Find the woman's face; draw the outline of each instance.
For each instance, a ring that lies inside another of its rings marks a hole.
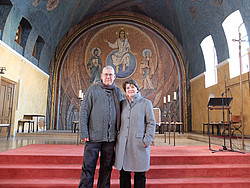
[[[135,85],[131,84],[126,84],[126,96],[130,97],[128,98],[133,98],[133,97],[138,91],[137,87]]]

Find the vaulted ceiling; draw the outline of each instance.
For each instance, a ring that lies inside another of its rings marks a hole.
[[[156,21],[171,32],[182,46],[190,65],[192,77],[196,76],[205,71],[205,67],[204,60],[200,46],[201,41],[208,35],[212,35],[217,50],[218,62],[222,62],[229,57],[225,35],[221,24],[228,15],[237,10],[240,10],[244,21],[248,31],[250,31],[250,0],[155,0],[0,0],[0,39],[5,43],[20,53],[14,41],[15,35],[20,21],[24,18],[29,22],[32,28],[22,55],[46,72],[48,72],[48,68],[54,51],[62,38],[73,27],[80,22],[95,15],[103,12],[126,11],[144,15]],[[32,59],[32,50],[38,36],[41,36],[45,43],[39,61]]]

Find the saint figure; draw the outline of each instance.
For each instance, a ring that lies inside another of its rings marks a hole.
[[[132,53],[130,49],[130,45],[127,38],[125,36],[125,31],[123,30],[122,29],[119,33],[119,38],[117,38],[116,42],[113,44],[107,41],[109,40],[105,39],[103,40],[108,43],[109,47],[113,48],[114,49],[119,49],[112,55],[112,59],[113,65],[117,66],[116,67],[116,73],[118,73],[119,69],[119,65],[123,64],[123,71],[125,71],[125,67],[128,66],[129,66],[130,59],[130,55],[129,52]]]
[[[94,48],[92,51],[92,55],[93,55],[89,61],[87,65],[87,69],[90,69],[90,83],[93,84],[94,84],[100,81],[101,74],[102,68],[102,62],[100,56],[99,58],[100,53],[100,49],[98,48]]]
[[[152,78],[154,71],[154,64],[153,64],[151,56],[152,56],[152,52],[148,49],[144,49],[142,53],[144,57],[144,59],[142,59],[140,68],[141,68],[140,70],[143,74],[143,86],[144,84],[143,88],[146,89],[154,89],[153,83],[152,82]]]

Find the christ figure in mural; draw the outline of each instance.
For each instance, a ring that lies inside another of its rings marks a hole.
[[[129,66],[130,59],[130,55],[129,52],[132,53],[130,48],[130,44],[129,44],[128,40],[125,35],[125,30],[120,30],[119,34],[119,38],[117,38],[116,42],[113,44],[111,43],[106,39],[103,40],[108,43],[109,47],[113,48],[114,49],[118,49],[112,56],[112,61],[114,66],[116,66],[116,73],[120,72],[119,71],[119,65],[123,65],[123,69],[121,70],[125,71],[126,66]]]
[[[154,73],[154,66],[151,56],[152,56],[152,52],[148,49],[144,49],[142,53],[144,57],[144,60],[143,58],[141,62],[141,66],[140,68],[142,69],[140,69],[143,74],[143,86],[144,84],[143,88],[146,89],[154,89],[154,87],[152,81],[152,77]]]
[[[101,59],[99,55],[100,55],[100,49],[98,48],[94,48],[92,51],[92,55],[93,55],[89,61],[87,65],[87,69],[90,69],[90,83],[93,84],[94,84],[100,81],[102,68],[102,63]]]

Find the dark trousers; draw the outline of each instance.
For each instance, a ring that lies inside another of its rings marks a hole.
[[[95,171],[97,162],[99,155],[99,151],[100,153],[100,165],[98,182],[97,187],[100,188],[110,188],[110,180],[111,174],[114,158],[114,148],[115,142],[86,142],[84,152],[83,163],[82,168],[81,179],[79,184],[79,188],[92,188],[93,186]]]
[[[131,188],[131,172],[127,171],[124,171],[123,168],[120,172],[120,188]],[[145,188],[146,183],[146,179],[145,172],[135,172],[134,175],[134,188]]]

